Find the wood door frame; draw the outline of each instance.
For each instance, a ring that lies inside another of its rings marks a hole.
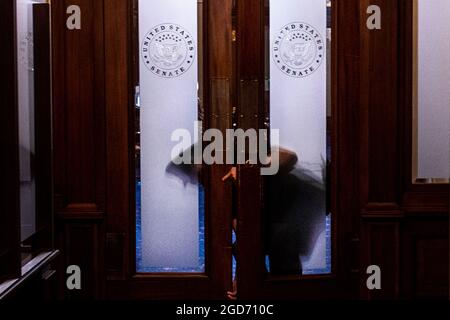
[[[107,223],[107,244],[106,255],[114,258],[108,263],[107,257],[107,297],[114,299],[223,299],[232,286],[231,271],[231,256],[232,252],[231,239],[231,220],[224,214],[218,214],[213,212],[231,212],[231,189],[231,185],[226,185],[222,188],[211,188],[207,185],[223,185],[222,178],[230,170],[229,165],[209,167],[205,174],[206,182],[205,189],[210,190],[206,192],[205,226],[206,230],[206,269],[204,274],[188,273],[159,273],[149,274],[136,272],[136,243],[135,236],[136,232],[135,173],[135,124],[134,91],[139,76],[138,23],[138,0],[127,0],[127,47],[126,56],[122,56],[127,62],[127,81],[128,93],[126,97],[129,110],[121,109],[120,113],[127,121],[122,121],[120,127],[107,126],[108,136],[114,136],[126,127],[128,134],[127,154],[115,155],[115,157],[128,157],[120,160],[122,170],[127,162],[128,177],[122,177],[128,186],[127,215]],[[232,60],[231,41],[232,37],[231,14],[233,0],[203,0],[204,69],[205,113],[209,116],[205,120],[205,125],[224,129],[232,127],[231,118],[232,106],[230,98],[231,88],[228,84],[232,76],[232,64],[223,62]],[[228,92],[224,100],[218,90]],[[114,253],[124,247],[123,256]],[[106,111],[113,117],[113,113],[119,110]],[[217,34],[225,35],[218,39]],[[126,74],[122,74],[123,82]],[[114,169],[109,167],[108,172]],[[114,146],[113,140],[109,142]],[[126,220],[125,230],[123,225]]]
[[[400,258],[404,264],[417,258],[420,242],[423,246],[426,241],[437,243],[447,240],[446,253],[440,247],[438,251],[443,256],[432,262],[449,266],[448,243],[449,231],[448,224],[450,212],[450,184],[417,184],[413,181],[414,176],[413,171],[416,160],[414,135],[416,117],[414,114],[416,106],[414,106],[414,64],[418,62],[414,61],[415,41],[417,31],[414,20],[417,16],[417,0],[399,1],[399,34],[403,35],[399,42],[399,56],[403,58],[399,62],[399,72],[402,76],[399,82],[399,89],[398,102],[400,123],[399,128],[399,140],[398,145],[401,151],[401,155],[399,159],[400,175],[398,202],[403,215],[402,227],[406,230],[402,236],[402,243],[411,245],[401,253]],[[428,287],[421,284],[424,272],[418,272],[419,267],[407,268],[397,285],[399,296],[410,299],[423,297],[429,298],[448,299],[449,278],[440,280]],[[420,263],[429,265],[430,261],[419,260]]]
[[[351,298],[380,299],[421,296],[435,297],[445,294],[444,288],[420,292],[418,281],[426,288],[426,281],[438,281],[417,274],[418,268],[412,266],[415,262],[419,243],[424,247],[436,242],[441,246],[429,254],[442,264],[448,264],[447,253],[449,197],[448,185],[420,185],[412,183],[413,111],[412,105],[413,21],[413,0],[377,0],[383,12],[383,30],[371,31],[365,28],[367,16],[366,9],[372,2],[368,0],[333,0],[332,53],[333,152],[332,175],[333,248],[333,273],[328,276],[306,276],[296,280],[285,278],[266,279],[260,264],[263,253],[260,209],[261,181],[257,169],[241,166],[239,172],[241,187],[240,213],[244,215],[239,224],[239,239],[245,240],[238,245],[239,261],[251,260],[238,268],[241,277],[238,287],[241,298],[296,299]],[[381,265],[386,282],[383,291],[370,293],[365,284],[367,265]],[[263,79],[258,70],[263,63],[254,55],[241,71],[240,77]],[[260,20],[250,14],[242,14],[248,16],[240,22],[251,27],[257,39],[261,39],[262,28]],[[245,2],[240,10],[248,12],[261,12],[259,0]],[[260,101],[259,107],[251,104],[241,106],[261,115],[263,108]],[[249,49],[242,44],[243,60]],[[253,52],[258,52],[263,46],[254,44]],[[384,247],[387,241],[393,243],[387,251]],[[422,269],[426,268],[427,262],[422,260]],[[243,128],[249,127],[244,119]],[[377,242],[380,237],[386,241]]]
[[[357,145],[355,132],[358,128],[353,121],[359,100],[358,86],[359,64],[359,44],[354,46],[354,38],[358,39],[359,21],[359,1],[344,1],[334,0],[332,4],[332,91],[332,157],[331,176],[332,199],[331,208],[333,213],[332,232],[332,273],[328,275],[303,276],[298,278],[288,277],[275,277],[267,278],[262,266],[263,256],[263,244],[261,212],[262,208],[262,179],[258,167],[240,166],[238,177],[240,188],[239,201],[238,250],[238,289],[240,299],[316,299],[345,298],[354,296],[358,289],[356,279],[359,274],[357,259],[359,240],[359,224],[354,220],[358,215],[358,208],[354,200],[358,193],[358,185],[356,184],[358,156],[354,149]],[[264,111],[264,58],[265,54],[264,33],[264,0],[259,0],[240,1],[238,12],[238,33],[241,42],[238,55],[244,62],[240,65],[239,74],[241,81],[252,80],[259,81],[259,103],[255,104],[244,98],[240,106],[242,113],[240,127],[244,129],[253,128],[263,128]],[[259,121],[251,120],[254,114],[258,115]],[[344,194],[341,190],[348,190],[350,194]]]

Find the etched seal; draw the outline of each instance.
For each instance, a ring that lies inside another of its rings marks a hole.
[[[165,78],[174,78],[185,74],[191,67],[195,60],[196,49],[194,39],[186,29],[176,24],[170,23],[165,23],[156,26],[148,32],[142,42],[141,55],[145,65],[151,72],[158,76]]]
[[[312,74],[319,68],[323,61],[326,45],[320,33],[312,26],[306,23],[300,22],[295,22],[284,26],[276,36],[272,48],[273,58],[278,68],[284,73],[289,76],[299,78],[306,77]]]

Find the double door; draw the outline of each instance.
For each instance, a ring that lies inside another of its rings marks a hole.
[[[337,151],[336,113],[334,109],[334,48],[332,44],[333,22],[331,1],[295,0],[272,1],[266,0],[206,0],[174,1],[142,0],[135,3],[134,82],[136,89],[136,105],[133,124],[135,128],[135,166],[136,252],[134,282],[153,297],[192,297],[225,298],[236,294],[239,299],[266,298],[315,298],[336,296],[345,286],[338,287],[338,279],[342,278],[335,257],[341,240],[337,237],[339,214],[335,200],[337,184],[335,160],[338,156]]]

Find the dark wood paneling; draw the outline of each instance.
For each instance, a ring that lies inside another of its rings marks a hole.
[[[108,233],[106,236],[106,245],[105,260],[106,270],[108,279],[115,280],[119,280],[123,278],[124,270],[124,254],[125,244],[124,242],[125,234],[115,233]]]
[[[220,83],[220,89],[207,91],[205,98],[208,102],[205,108],[207,119],[206,128],[215,128],[220,129],[224,135],[226,129],[232,128],[233,94],[233,72],[234,64],[232,40],[233,23],[232,25],[233,0],[209,0],[204,2],[205,31],[204,55],[206,59],[205,77],[207,81],[205,87],[213,89],[213,83]],[[222,165],[217,165],[206,169],[208,178],[207,185],[207,206],[208,218],[206,218],[206,237],[207,273],[211,280],[211,298],[226,299],[226,291],[232,291],[232,201],[232,186],[230,182],[223,183],[222,179],[229,171],[232,166]]]
[[[133,96],[134,86],[138,84],[138,72],[137,1],[114,0],[105,3],[105,29],[106,65],[106,105],[107,177],[108,181],[107,196],[107,227],[108,237],[106,262],[107,276],[105,297],[112,299],[179,299],[194,298],[213,299],[224,298],[227,290],[231,289],[231,203],[225,200],[231,198],[231,184],[212,190],[211,185],[223,185],[222,178],[230,168],[226,166],[219,166],[203,171],[206,194],[206,275],[182,274],[137,274],[135,262],[136,243],[135,196],[134,186],[135,182],[135,120]],[[204,1],[203,44],[205,59],[202,66],[205,92],[205,127],[218,123],[218,128],[231,128],[231,107],[229,80],[231,76],[231,22],[232,0],[220,1]],[[213,83],[217,84],[216,90],[209,92]]]
[[[381,30],[370,30],[365,27],[361,29],[362,53],[362,66],[361,107],[363,111],[363,117],[362,124],[369,124],[361,127],[361,146],[366,149],[364,161],[368,163],[363,166],[368,170],[368,179],[364,188],[368,203],[377,202],[396,202],[398,194],[397,190],[399,170],[397,166],[398,152],[397,107],[398,95],[398,41],[399,37],[398,28],[398,1],[386,0],[371,1],[362,1],[361,13],[364,17],[361,22],[365,24],[367,17],[366,10],[369,5],[377,5],[381,8],[383,23]]]
[[[435,297],[433,296],[443,297],[447,294],[449,277],[448,276],[448,263],[436,263],[443,258],[441,258],[442,253],[447,251],[448,247],[448,237],[437,238],[423,239],[416,239],[416,256],[413,264],[417,266],[416,279],[416,297]]]
[[[403,230],[403,249],[401,253],[402,287],[402,298],[448,299],[449,281],[449,246],[448,239],[449,233],[447,217],[431,218],[426,214],[420,218],[415,218],[405,223]]]
[[[401,0],[333,0],[333,120],[332,206],[333,216],[333,274],[325,277],[313,277],[295,281],[287,279],[263,281],[261,232],[257,227],[261,225],[260,175],[257,168],[239,168],[239,182],[243,192],[238,199],[241,213],[238,230],[241,244],[237,251],[241,261],[249,261],[239,265],[240,296],[244,297],[295,298],[360,297],[366,299],[441,297],[447,294],[448,280],[444,272],[448,266],[448,186],[416,186],[411,183],[412,136],[411,71],[411,1]],[[134,259],[135,244],[134,191],[134,165],[133,90],[136,78],[135,33],[136,2],[119,0],[97,1],[80,0],[71,2],[82,7],[82,31],[70,31],[61,28],[65,23],[67,0],[53,1],[53,83],[56,204],[58,209],[60,244],[65,258],[63,268],[69,263],[80,263],[87,274],[85,291],[69,294],[74,298],[148,299],[153,298],[222,298],[231,285],[231,229],[230,216],[216,212],[231,212],[229,198],[231,186],[216,188],[208,195],[207,236],[207,275],[136,275]],[[253,116],[258,115],[259,125],[263,118],[263,55],[262,0],[238,1],[238,78],[234,73],[233,63],[231,10],[233,1],[210,0],[205,2],[207,16],[205,77],[207,126],[230,127],[232,104],[236,102],[234,88],[244,93],[241,127],[255,126]],[[383,291],[375,292],[365,291],[365,270],[370,263],[382,266]],[[365,26],[368,4],[377,4],[382,8],[383,30],[369,32]],[[218,165],[207,173],[207,187],[222,185],[221,179],[230,168]],[[258,80],[259,99],[249,99],[248,87],[239,89],[239,80],[250,81]],[[15,120],[13,113],[6,113],[1,119]],[[15,168],[4,162],[0,168]],[[5,64],[3,70],[11,70],[11,64]],[[0,88],[10,93],[7,85]]]
[[[53,32],[53,55],[55,64],[53,89],[54,93],[54,131],[55,193],[62,197],[59,202],[63,205],[56,211],[83,212],[97,212],[104,210],[105,176],[105,143],[104,124],[105,120],[104,87],[104,78],[103,17],[103,0],[95,1],[84,0],[68,1],[61,0],[52,2]],[[81,9],[82,26],[80,30],[69,30],[65,28],[67,15],[66,10],[69,5],[78,5]]]
[[[54,200],[57,219],[56,224],[56,245],[61,251],[60,295],[69,299],[83,299],[100,298],[103,293],[104,275],[103,264],[103,254],[105,246],[105,236],[103,226],[106,198],[105,90],[104,1],[77,0],[73,1],[58,0],[52,2],[51,8],[52,24],[52,68],[53,136]],[[82,268],[83,290],[68,292],[65,287],[65,269],[72,264],[78,265]],[[65,27],[67,17],[66,10],[69,5],[78,5],[81,9],[81,30],[69,30]]]
[[[16,62],[15,1],[11,0],[5,0],[0,3],[0,11],[2,14],[0,21],[0,28],[1,32],[0,41],[0,125],[0,239],[0,282],[7,277],[15,277],[20,275],[20,257],[19,253],[20,239],[20,224],[19,220],[20,216],[19,201],[19,169],[18,126],[17,101],[17,85]]]
[[[362,297],[370,299],[412,298],[425,297],[448,297],[448,261],[449,257],[448,242],[449,185],[414,185],[412,181],[413,145],[413,83],[412,79],[413,53],[413,1],[402,1],[378,0],[362,2],[361,17],[367,17],[365,10],[369,4],[379,5],[382,11],[382,29],[373,31],[363,28],[361,35],[362,64],[361,71],[362,86],[361,93],[360,136],[360,188],[362,192],[360,197],[362,224],[362,254],[361,263],[362,273],[369,264],[378,264],[382,269],[382,290],[369,293],[362,282]]]
[[[332,138],[332,161],[331,168],[332,172],[331,183],[332,193],[331,198],[334,223],[332,230],[333,237],[332,258],[332,267],[338,278],[340,297],[356,297],[360,286],[360,236],[359,203],[355,199],[359,199],[361,190],[359,178],[362,174],[363,170],[360,165],[358,150],[362,147],[359,142],[359,130],[364,124],[359,121],[361,113],[360,98],[360,89],[362,84],[361,71],[361,46],[360,41],[354,41],[360,38],[360,34],[364,21],[361,17],[361,1],[355,0],[340,0],[333,1],[332,20],[333,18],[332,59],[332,98],[334,102],[332,106],[332,127],[334,131]]]
[[[367,267],[375,265],[381,268],[381,283],[382,289],[370,291],[366,285],[366,281],[361,281],[362,292],[360,297],[364,299],[376,300],[377,299],[398,299],[400,291],[399,285],[400,273],[400,261],[399,257],[400,247],[400,225],[398,219],[391,219],[388,221],[378,221],[376,218],[374,222],[369,220],[364,221],[361,229],[363,247],[361,247],[361,279],[366,279],[370,276],[366,274]]]
[[[51,94],[51,58],[50,19],[50,6],[47,4],[33,4],[33,29],[34,53],[35,113],[35,161],[36,183],[36,233],[33,237],[33,246],[40,249],[49,249],[53,248],[53,227],[52,168],[52,117]]]
[[[123,234],[123,243],[118,242],[115,248],[124,258],[120,267],[120,273],[108,273],[108,278],[119,278],[123,280],[127,278],[133,269],[131,261],[133,253],[132,245],[134,246],[133,236],[135,232],[135,221],[130,208],[134,198],[130,191],[130,186],[134,191],[134,176],[130,172],[131,161],[135,158],[134,153],[134,134],[129,126],[133,123],[134,118],[130,116],[134,111],[133,96],[134,88],[131,81],[132,70],[128,59],[132,56],[131,39],[129,38],[133,12],[129,1],[112,0],[105,2],[104,12],[105,18],[105,59],[104,63],[108,66],[105,70],[105,86],[106,98],[105,102],[106,114],[106,159],[105,163],[108,183],[107,192],[107,202],[106,207],[108,219],[107,224],[107,232],[113,234]],[[108,256],[108,262],[114,257]],[[116,266],[107,266],[108,270]]]
[[[59,234],[59,243],[61,250],[64,254],[62,258],[62,278],[60,278],[64,287],[66,283],[66,276],[65,272],[68,266],[75,265],[80,267],[81,271],[81,290],[71,290],[64,289],[64,298],[72,300],[89,300],[101,298],[101,289],[99,286],[99,278],[104,273],[99,266],[99,260],[102,256],[100,251],[103,241],[100,237],[100,229],[98,221],[69,220],[61,219],[58,224]]]

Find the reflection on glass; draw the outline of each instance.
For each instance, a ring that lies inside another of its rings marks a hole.
[[[137,272],[204,272],[204,191],[199,182],[200,169],[195,166],[174,166],[172,133],[178,129],[189,130],[191,137],[198,136],[193,127],[194,122],[198,120],[198,111],[201,107],[201,69],[201,50],[198,46],[201,42],[201,3],[197,7],[197,0],[139,0],[139,17],[140,93],[137,110],[138,131],[137,136],[137,199]],[[189,147],[176,151],[180,153],[185,152]]]
[[[415,0],[415,60],[414,64],[415,74],[414,88],[415,122],[414,134],[416,143],[415,148],[413,175],[417,182],[448,182],[450,177],[450,48],[450,0]]]
[[[266,265],[272,275],[322,274],[331,272],[331,219],[327,204],[327,169],[331,160],[331,155],[328,136],[327,121],[331,116],[331,107],[329,91],[331,26],[330,19],[331,2],[324,0],[278,0],[270,2],[269,16],[266,20],[267,28],[267,77],[270,81],[267,86],[267,97],[271,129],[280,129],[280,146],[281,154],[280,172],[275,176],[267,178],[266,186]]]
[[[35,140],[35,120],[34,109],[35,111],[34,60],[33,29],[33,4],[40,1],[22,0],[16,1],[17,45],[17,57],[18,93],[19,121],[19,134],[20,152],[19,150],[20,172],[21,224],[21,238],[22,242],[26,240],[36,232],[36,211],[35,207],[36,199],[36,182],[34,168]]]

